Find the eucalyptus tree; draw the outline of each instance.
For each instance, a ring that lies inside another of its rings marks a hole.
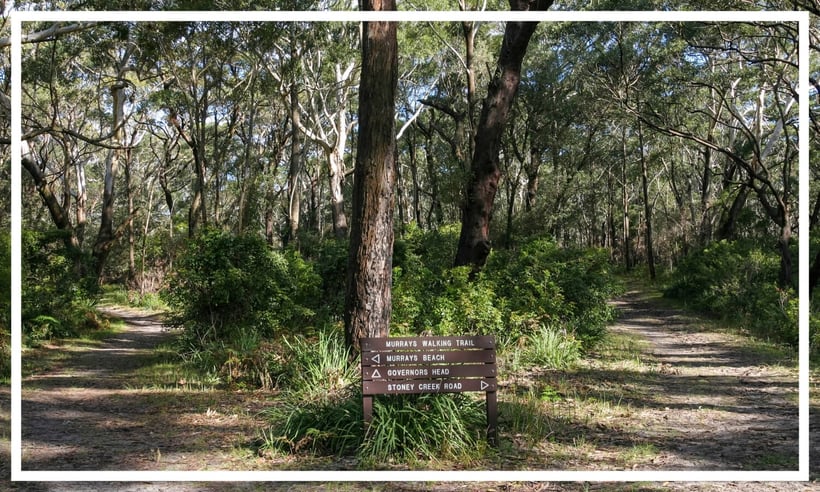
[[[435,47],[435,56],[431,61],[439,71],[435,80],[428,83],[431,89],[424,94],[417,96],[419,102],[431,109],[431,114],[427,118],[419,120],[417,128],[426,134],[426,140],[432,145],[434,139],[446,143],[450,154],[437,157],[437,167],[441,170],[437,185],[448,189],[447,179],[454,180],[457,186],[461,186],[467,174],[473,146],[472,138],[476,121],[475,107],[477,97],[476,86],[479,75],[475,69],[476,59],[481,57],[485,47],[479,44],[477,34],[483,27],[476,23],[428,23],[420,35]],[[462,8],[466,9],[467,5],[462,3]]]
[[[717,77],[700,78],[692,82],[692,90],[712,100],[717,112],[690,110],[708,123],[714,123],[729,135],[728,141],[717,141],[670,114],[663,115],[655,108],[640,109],[634,106],[630,109],[646,124],[659,132],[691,142],[724,156],[727,165],[737,168],[738,177],[755,195],[764,215],[777,227],[777,244],[782,259],[778,282],[783,288],[792,285],[792,265],[790,245],[795,217],[797,146],[796,90],[797,84],[797,44],[791,29],[780,24],[730,25],[717,24],[702,26],[709,34],[705,42],[690,38],[689,43],[700,55],[719,59],[720,70]]]
[[[349,135],[357,121],[350,119],[351,106],[357,83],[358,68],[354,49],[358,44],[358,26],[340,23],[327,26],[321,25],[312,26],[311,35],[320,39],[312,49],[300,53],[299,58],[301,76],[299,82],[305,94],[303,102],[292,96],[291,104],[298,103],[301,116],[293,118],[293,124],[308,138],[319,146],[326,157],[328,170],[332,217],[334,235],[340,239],[347,237],[348,225],[343,188],[346,174],[345,158],[349,144]]]
[[[232,148],[234,136],[240,123],[238,99],[254,79],[253,75],[240,70],[242,65],[238,64],[241,34],[239,25],[227,23],[170,23],[157,26],[157,65],[164,87],[154,95],[155,102],[162,107],[167,116],[167,123],[174,128],[193,156],[193,170],[188,217],[188,232],[190,237],[211,221],[219,225],[221,218],[223,176],[225,163]]]
[[[633,105],[639,108],[646,97],[645,76],[650,70],[659,70],[661,65],[669,64],[669,58],[662,54],[662,50],[671,42],[669,34],[650,25],[634,25],[621,23],[613,26],[599,38],[597,45],[598,57],[596,75],[602,87],[616,104],[626,107]],[[628,121],[621,121],[622,129],[622,169],[621,176],[623,195],[623,242],[626,268],[633,266],[630,259],[629,202],[627,192],[627,179],[629,163],[631,159],[629,147],[635,146],[638,154],[641,200],[643,205],[644,245],[650,276],[653,280],[656,276],[652,228],[652,207],[649,196],[647,154],[642,123],[639,118],[632,130]],[[636,144],[630,145],[628,137],[638,138]]]
[[[575,197],[593,192],[598,188],[584,181],[583,174],[592,171],[589,165],[606,161],[600,158],[600,138],[603,126],[603,105],[589,93],[589,78],[582,68],[588,43],[582,31],[590,26],[582,24],[544,25],[536,41],[529,49],[531,58],[538,61],[527,69],[527,77],[522,80],[516,105],[518,117],[509,123],[523,145],[520,149],[512,146],[523,169],[525,184],[524,205],[524,223],[536,220],[557,238],[562,236],[561,229],[569,230],[575,221],[582,219],[581,210],[571,207]],[[516,143],[511,134],[510,141]]]
[[[11,136],[11,101],[9,96],[11,80],[10,67],[10,50],[0,47],[0,123],[0,169],[0,231],[8,230],[10,211],[11,206],[10,199],[11,166],[9,145]],[[9,12],[6,8],[0,15],[0,36],[7,37],[10,33]]]
[[[460,238],[454,262],[456,266],[471,265],[476,269],[483,266],[491,249],[490,232],[489,228],[495,196],[500,176],[499,158],[500,142],[521,77],[521,67],[530,40],[537,27],[538,22],[507,22],[496,68],[487,90],[487,95],[483,102],[474,138],[474,147],[462,213]],[[532,10],[545,10],[551,6],[553,0],[510,1],[511,10],[521,11]]]
[[[130,220],[130,216],[115,227],[116,184],[118,172],[128,154],[125,133],[127,122],[133,109],[136,92],[133,80],[136,68],[131,25],[124,24],[114,27],[104,25],[50,41],[37,43],[25,55],[26,75],[23,79],[24,140],[28,145],[22,161],[56,228],[64,231],[64,241],[69,250],[82,250],[86,236],[86,226],[89,218],[87,166],[95,163],[100,166],[100,180],[103,184],[99,228],[90,252],[93,259],[92,271],[99,280],[111,248],[124,233]],[[86,49],[93,38],[98,49],[91,51]],[[85,275],[85,268],[78,262],[77,269]],[[105,157],[101,157],[100,151],[105,151]]]
[[[391,287],[392,277],[393,224],[396,151],[395,106],[398,78],[397,23],[383,22],[366,22],[363,27],[361,55],[362,61],[361,81],[359,95],[359,131],[354,180],[351,238],[347,271],[344,320],[345,324],[345,339],[354,356],[360,350],[359,337],[388,336],[392,304]],[[365,10],[395,10],[395,0],[366,0],[362,6]]]

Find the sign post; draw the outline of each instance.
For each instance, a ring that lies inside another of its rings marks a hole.
[[[374,395],[486,392],[487,436],[488,442],[495,447],[497,443],[497,368],[494,336],[450,336],[446,337],[420,337],[360,338],[361,354],[362,386],[364,421],[367,426],[372,419],[372,404]]]

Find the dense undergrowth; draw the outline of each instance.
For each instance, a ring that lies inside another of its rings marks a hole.
[[[161,297],[170,310],[170,322],[180,330],[176,351],[190,364],[229,387],[278,389],[278,403],[269,410],[269,425],[261,431],[262,448],[271,453],[356,454],[362,466],[379,467],[386,464],[447,459],[467,463],[486,454],[483,400],[471,395],[430,395],[375,398],[373,425],[366,430],[362,424],[358,366],[350,365],[341,322],[347,254],[346,241],[303,241],[301,251],[270,249],[262,238],[210,230],[190,242],[175,261],[176,269]],[[509,250],[495,249],[482,272],[472,276],[469,269],[451,267],[458,229],[450,225],[433,232],[411,228],[394,246],[392,335],[491,334],[497,338],[501,372],[568,367],[604,335],[604,328],[614,314],[607,301],[619,290],[606,251],[594,249],[566,249],[543,237],[534,237]],[[793,290],[777,288],[777,256],[749,243],[720,242],[686,257],[669,279],[666,295],[683,299],[694,309],[732,314],[758,334],[792,344],[797,338],[797,301]],[[23,295],[23,327],[29,343],[101,322],[93,315],[97,286],[72,282],[84,260],[65,253],[60,236],[28,233],[24,237],[24,277],[29,281]],[[108,289],[105,296],[130,300],[124,291]]]
[[[100,291],[96,279],[85,273],[92,269],[90,259],[66,247],[64,243],[64,233],[59,231],[39,232],[23,230],[21,248],[23,257],[22,266],[22,280],[24,287],[21,293],[22,329],[26,344],[33,345],[48,339],[74,337],[87,330],[108,329],[108,321],[97,312],[96,307]]]
[[[712,244],[685,257],[671,275],[665,291],[666,296],[684,301],[691,308],[720,317],[743,327],[751,334],[760,338],[797,347],[799,335],[798,320],[798,296],[794,286],[784,288],[777,284],[780,258],[776,251],[751,241],[721,241]]]
[[[431,232],[413,229],[395,243],[391,335],[416,335],[487,334],[496,336],[501,350],[540,346],[540,355],[524,359],[540,363],[549,360],[543,341],[552,337],[551,343],[566,353],[563,358],[577,357],[583,346],[596,342],[613,313],[607,302],[616,288],[605,251],[595,250],[567,250],[539,237],[523,244],[520,249],[495,251],[483,271],[471,279],[469,268],[451,267],[458,230],[452,226]],[[325,333],[340,332],[347,250],[345,242],[329,241],[303,246],[302,252],[271,250],[261,238],[209,230],[191,242],[180,257],[165,297],[173,313],[171,322],[182,329],[181,352],[232,384],[269,386],[287,375],[282,354],[294,353],[291,339],[314,340]]]
[[[173,323],[182,330],[179,349],[183,356],[234,387],[275,387],[280,391],[277,405],[270,410],[270,427],[263,431],[263,447],[271,452],[356,453],[363,463],[407,462],[445,457],[467,461],[483,448],[485,429],[483,403],[468,395],[430,395],[375,399],[374,424],[366,432],[362,424],[358,367],[349,365],[341,320],[348,245],[342,241],[303,242],[301,252],[271,250],[261,238],[209,231],[192,241],[177,260],[165,298],[171,308]],[[412,229],[396,241],[394,253],[392,335],[490,334],[496,336],[505,371],[525,367],[567,367],[601,336],[613,313],[607,302],[617,288],[605,252],[597,250],[566,250],[543,238],[532,238],[516,250],[495,250],[483,271],[471,278],[469,269],[451,267],[458,228],[452,225],[433,232]]]

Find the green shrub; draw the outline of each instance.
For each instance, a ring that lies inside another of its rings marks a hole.
[[[507,303],[509,314],[506,319],[516,322],[507,327],[509,331],[516,333],[516,338],[528,335],[544,324],[559,327],[565,332],[572,335],[586,346],[593,344],[603,335],[605,326],[613,317],[614,313],[607,301],[616,291],[616,284],[609,267],[608,256],[604,250],[560,248],[550,240],[537,238],[524,244],[517,250],[497,250],[491,255],[486,268],[486,274]]]
[[[392,333],[411,334],[427,333],[441,335],[464,333],[495,334],[500,346],[510,345],[538,330],[543,323],[558,326],[588,346],[600,338],[614,312],[606,302],[615,291],[615,283],[609,268],[607,253],[601,250],[563,249],[548,240],[534,238],[516,250],[494,250],[483,270],[471,278],[469,267],[451,268],[458,228],[449,227],[440,232],[421,232],[413,228],[404,240],[398,241],[394,257],[393,314],[391,329]]]
[[[276,355],[278,347],[272,343],[282,334],[311,331],[317,305],[321,302],[320,287],[321,283],[312,266],[294,251],[279,252],[271,249],[262,238],[252,235],[235,235],[221,231],[209,230],[202,233],[192,241],[177,260],[176,269],[163,296],[172,310],[171,323],[184,329],[179,341],[182,356],[230,384],[271,387],[281,375],[280,360]]]
[[[319,279],[308,264],[294,252],[279,253],[270,249],[262,238],[252,235],[237,236],[224,232],[211,230],[202,233],[190,243],[177,261],[176,271],[171,278],[165,296],[174,313],[174,322],[185,329],[185,338],[196,346],[215,341],[231,341],[243,331],[251,330],[263,337],[269,337],[281,331],[304,327],[313,317],[315,304],[320,301],[319,290]]]
[[[531,334],[527,338],[522,357],[522,362],[530,366],[536,366],[554,369],[564,369],[571,366],[581,357],[581,343],[572,334],[543,325],[539,330]]]
[[[719,241],[689,255],[680,262],[671,276],[664,294],[669,297],[683,300],[693,308],[744,324],[757,336],[796,346],[798,342],[798,330],[797,295],[792,289],[783,289],[777,285],[780,258],[776,251],[767,249],[748,241]]]
[[[342,319],[346,281],[349,244],[347,240],[332,239],[321,242],[308,257],[314,266],[315,272],[320,279],[320,284],[322,303],[319,309],[321,313],[320,317],[332,321],[338,321]]]
[[[21,291],[22,329],[26,343],[49,339],[75,336],[83,331],[109,327],[107,322],[98,315],[95,309],[96,297],[99,291],[96,279],[84,273],[92,270],[90,259],[79,252],[68,249],[63,240],[66,233],[56,230],[41,232],[24,230],[22,236],[22,287]]]

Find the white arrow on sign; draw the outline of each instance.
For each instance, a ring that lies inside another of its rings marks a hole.
[[[488,383],[483,380],[481,380],[480,385],[480,389],[483,390],[484,390],[490,386]]]
[[[380,378],[382,377],[379,372],[378,369],[376,369],[373,371],[372,378]]]
[[[371,357],[371,361],[378,364],[379,362],[380,364],[380,355],[382,354],[377,354]]]

